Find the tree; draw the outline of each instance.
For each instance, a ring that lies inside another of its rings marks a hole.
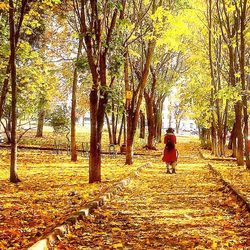
[[[7,95],[9,87],[9,79],[11,84],[11,96],[10,100],[11,104],[11,134],[10,138],[11,146],[10,178],[10,181],[15,183],[20,181],[17,175],[17,144],[19,140],[20,140],[24,133],[17,140],[17,120],[18,114],[17,109],[20,105],[19,101],[24,97],[19,92],[24,89],[20,83],[26,82],[27,76],[24,82],[21,75],[19,70],[23,65],[27,66],[25,60],[21,57],[19,58],[20,54],[28,47],[27,44],[31,45],[35,40],[36,36],[32,36],[31,30],[34,28],[35,29],[39,26],[37,20],[34,20],[37,16],[33,13],[39,13],[31,8],[35,6],[38,7],[35,2],[28,6],[28,0],[16,1],[15,3],[11,0],[9,0],[8,18],[9,24],[9,33],[10,51],[9,58],[4,75],[3,80],[0,103],[0,120],[1,120],[3,113]],[[51,5],[51,1],[48,1],[43,5],[44,9],[49,5]],[[29,18],[34,18],[33,22],[28,22],[31,20]],[[29,63],[32,61],[33,57],[30,57]],[[39,4],[39,10],[43,9]],[[39,19],[42,16],[38,15]],[[29,106],[32,107],[32,106],[29,102]],[[33,15],[27,15],[31,13]],[[18,63],[16,62],[18,57]],[[27,103],[27,96],[26,101]]]
[[[124,109],[124,104],[122,99],[121,98],[123,95],[124,91],[121,80],[120,82],[117,76],[116,78],[118,79],[113,78],[114,82],[116,79],[116,85],[113,89],[109,91],[109,100],[107,104],[106,109],[105,115],[109,132],[110,144],[115,144],[115,145],[119,144],[119,143],[121,139],[122,128],[124,124],[124,121],[123,122],[122,120],[119,134],[118,133],[118,128],[119,120],[122,116],[123,117]],[[111,119],[111,125],[110,122],[110,117]],[[122,119],[124,120],[122,117],[121,121]]]
[[[74,72],[72,88],[72,97],[71,116],[71,160],[76,162],[77,158],[76,139],[76,128],[75,130],[76,122],[76,113],[77,97],[76,93],[77,89],[78,71],[77,67],[75,67]],[[81,37],[79,37],[78,51],[77,54],[77,61],[80,58],[83,45],[83,38]]]
[[[125,81],[125,86],[126,94],[133,90],[131,99],[127,98],[130,97],[127,95],[126,105],[127,119],[127,131],[126,154],[126,164],[130,166],[133,162],[133,143],[139,117],[140,112],[140,108],[142,101],[144,90],[146,85],[153,56],[156,43],[154,35],[154,31],[153,22],[149,20],[149,26],[143,27],[140,22],[139,34],[144,34],[145,30],[150,33],[152,37],[147,40],[148,41],[143,40],[143,37],[139,37],[140,44],[139,49],[141,46],[141,53],[140,58],[134,57],[129,56],[128,46],[125,46],[126,50],[125,51],[124,75]],[[145,6],[146,11],[140,15],[145,16],[150,8],[154,15],[158,7],[162,5],[162,1],[157,2],[152,0],[152,5],[148,6],[148,10]],[[131,72],[131,86],[129,86],[129,73],[128,69],[129,65],[129,61],[131,69],[135,72]],[[135,80],[133,74],[137,77],[137,87],[135,84]],[[136,5],[134,8],[138,8]]]
[[[19,180],[17,173],[17,136],[16,132],[17,124],[17,92],[16,71],[16,42],[15,42],[17,38],[15,32],[14,11],[14,7],[13,0],[9,0],[9,16],[10,38],[10,58],[9,62],[11,81],[11,94],[12,92],[11,99],[11,115],[12,119],[11,130],[11,154],[10,175],[10,182],[16,183],[21,181]]]
[[[108,1],[101,2],[97,1],[93,1],[89,2],[84,0],[80,0],[81,12],[81,34],[84,39],[86,52],[89,66],[92,78],[92,85],[90,95],[90,107],[91,125],[90,146],[89,169],[89,182],[91,183],[101,181],[101,145],[102,131],[104,122],[105,108],[108,100],[107,83],[107,56],[110,49],[110,44],[113,36],[117,21],[123,14],[125,10],[125,0],[120,1],[116,1],[112,4]]]
[[[45,117],[45,107],[44,109],[45,103],[45,98],[40,98],[39,100],[39,104],[38,121],[37,130],[36,137],[43,137],[43,129]]]
[[[14,5],[13,1],[9,2],[9,8],[11,8],[10,5],[12,5],[13,11],[11,14],[9,10],[9,19],[13,14],[13,24],[12,24],[14,29],[13,31],[15,32],[14,37],[11,38],[14,39],[14,44],[16,48],[20,35],[20,31],[22,26],[23,20],[27,10],[26,9],[28,1],[29,0],[24,0],[21,2],[20,9],[20,14],[18,18],[18,22],[15,29],[14,16]],[[4,106],[8,89],[9,78],[9,74],[11,70],[11,66],[9,65],[12,63],[13,65],[13,61],[11,62],[11,58],[12,56],[13,58],[13,54],[10,54],[6,68],[5,75],[2,88],[0,102],[0,120],[1,120],[3,113]]]
[[[61,106],[62,105],[57,105],[53,111],[50,115],[50,119],[49,120],[50,124],[53,128],[55,133],[57,134],[67,132],[69,131],[69,123],[70,125],[69,118],[69,112],[66,106],[65,105]]]
[[[249,88],[249,86],[247,86],[246,75],[246,38],[247,20],[247,16],[249,8],[249,5],[247,0],[242,0],[240,1],[235,1],[235,5],[237,16],[238,19],[240,23],[239,28],[240,37],[237,45],[238,45],[239,52],[238,57],[240,68],[240,75],[242,91],[243,92],[242,97],[244,126],[244,137],[245,149],[246,165],[249,170],[250,168],[250,154],[248,144],[249,119],[248,106],[248,98],[247,92]]]
[[[235,7],[233,3],[229,3],[225,0],[223,0],[220,2],[216,1],[216,8],[220,27],[222,36],[226,45],[228,49],[229,63],[229,80],[230,86],[235,87],[239,84],[239,82],[236,74],[238,70],[237,60],[237,51],[234,45],[237,38],[238,22],[237,18],[234,18]],[[236,156],[238,165],[244,165],[243,143],[242,122],[242,102],[239,98],[235,104],[234,108],[235,110],[235,119],[236,125],[235,125],[237,141],[237,152]]]

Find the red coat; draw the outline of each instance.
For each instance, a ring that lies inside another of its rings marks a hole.
[[[164,150],[164,154],[162,158],[162,162],[163,161],[167,163],[171,163],[177,161],[177,152],[175,144],[176,144],[176,136],[174,134],[170,133],[169,133],[165,135],[164,140],[164,144],[166,144],[168,139],[169,139],[173,142],[174,146],[174,148],[170,150],[167,150],[165,146]]]

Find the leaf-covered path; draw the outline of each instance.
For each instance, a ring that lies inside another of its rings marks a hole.
[[[90,217],[86,217],[83,221],[71,228],[71,233],[59,243],[57,249],[181,249],[247,249],[250,243],[248,237],[250,233],[249,215],[238,206],[234,199],[225,188],[210,171],[205,162],[199,158],[198,153],[194,148],[180,148],[180,156],[176,174],[166,174],[164,166],[157,157],[151,167],[144,169],[133,182],[111,201],[96,211]]]

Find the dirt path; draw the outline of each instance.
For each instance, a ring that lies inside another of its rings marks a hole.
[[[218,180],[209,170],[204,161],[199,158],[197,150],[181,144],[179,163],[177,169],[177,174],[167,174],[162,163],[156,158],[151,167],[146,169],[119,195],[102,207],[94,212],[94,214],[72,228],[70,234],[58,244],[57,249],[248,249],[250,230],[249,217],[247,213],[240,208]]]

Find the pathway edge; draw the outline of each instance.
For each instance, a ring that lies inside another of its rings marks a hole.
[[[27,249],[30,250],[48,250],[53,249],[54,245],[59,242],[62,237],[69,232],[69,227],[76,224],[77,222],[90,215],[97,208],[103,205],[115,195],[117,194],[130,184],[133,178],[139,177],[139,172],[148,167],[151,166],[151,163],[147,163],[139,167],[134,171],[130,175],[124,179],[115,183],[103,194],[94,200],[86,204],[82,209],[77,212],[73,214],[68,218],[61,224],[55,227],[50,233],[39,240]]]

